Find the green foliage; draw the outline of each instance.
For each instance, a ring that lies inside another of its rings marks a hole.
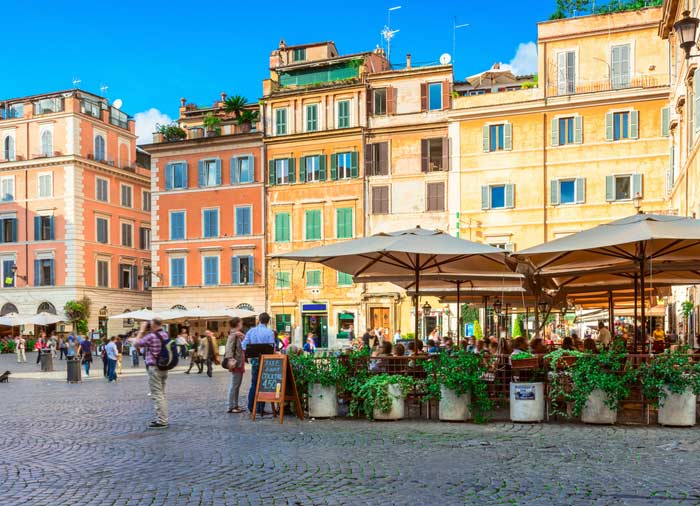
[[[405,338],[408,339],[414,339],[415,337],[415,333],[413,332],[408,332],[405,334]]]
[[[468,304],[463,304],[461,308],[461,316],[462,322],[472,322],[479,319],[479,309]]]
[[[203,122],[204,126],[209,130],[213,130],[220,125],[221,121],[221,119],[217,116],[211,113],[209,113],[204,117]]]
[[[692,313],[694,309],[694,303],[691,301],[684,301],[681,306],[681,310],[683,315],[686,319],[689,318]]]
[[[348,390],[352,393],[352,398],[349,405],[349,411],[352,416],[364,415],[368,419],[373,419],[373,414],[375,408],[382,412],[390,412],[393,397],[389,392],[388,385],[398,385],[401,397],[405,397],[409,391],[415,384],[415,380],[408,376],[383,374],[375,375],[360,374],[348,382]]]
[[[89,298],[85,297],[78,301],[73,300],[67,301],[64,307],[64,311],[69,320],[73,325],[74,331],[81,335],[87,334],[88,330],[87,321],[90,315],[90,310],[91,302]]]
[[[512,329],[512,337],[515,338],[520,337],[525,335],[523,324],[524,315],[518,315]]]
[[[259,110],[244,109],[240,114],[240,115],[237,119],[237,124],[241,125],[244,124],[252,124],[257,122],[259,115]]]
[[[296,383],[300,391],[307,392],[310,385],[319,384],[324,387],[329,386],[341,386],[345,381],[348,372],[346,367],[337,356],[328,356],[320,357],[309,354],[300,354],[298,355],[290,355],[289,357],[293,370]]]
[[[657,7],[663,5],[663,0],[609,0],[606,4],[602,4],[602,1],[596,2],[589,0],[556,0],[556,7],[555,12],[550,16],[550,20],[567,18],[576,15],[601,14],[605,14],[637,10],[649,7]]]
[[[474,319],[474,334],[475,340],[480,340],[484,338],[483,330],[482,329],[480,323],[478,319]]]
[[[170,142],[185,139],[187,135],[186,131],[178,126],[174,123],[168,125],[164,125],[156,124],[156,132],[162,134],[166,142]]]
[[[470,409],[475,421],[482,423],[487,420],[493,407],[488,395],[487,383],[482,378],[488,369],[481,356],[482,355],[461,351],[452,354],[442,353],[437,355],[429,360],[422,361],[421,364],[427,375],[425,386],[428,398],[440,400],[441,396],[441,385],[459,395],[470,393],[471,399]]]
[[[536,357],[531,353],[526,351],[522,351],[511,356],[511,361],[514,361],[528,359]]]
[[[233,114],[236,119],[240,118],[241,113],[247,102],[247,99],[243,96],[239,95],[235,95],[227,98],[224,102],[224,111],[229,114]]]
[[[662,353],[651,358],[650,362],[642,364],[639,373],[641,378],[643,395],[657,406],[663,404],[668,391],[674,394],[683,394],[689,389],[696,395],[700,394],[700,363],[694,363],[687,347],[681,347],[676,350]]]
[[[14,341],[15,340],[8,340],[7,342],[1,341],[0,342],[0,353],[14,353],[16,345]]]

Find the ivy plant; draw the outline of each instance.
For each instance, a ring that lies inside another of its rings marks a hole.
[[[385,413],[390,411],[392,402],[395,398],[389,391],[389,385],[397,385],[400,390],[400,396],[404,398],[415,384],[415,380],[409,376],[383,374],[373,375],[362,374],[353,377],[348,383],[348,388],[352,394],[352,398],[349,405],[349,411],[352,416],[358,416],[363,415],[368,419],[372,420],[375,408]]]
[[[347,367],[335,356],[328,356],[320,357],[309,354],[300,354],[298,355],[290,355],[289,357],[293,370],[296,383],[300,391],[308,392],[308,387],[314,384],[318,384],[325,387],[334,386],[342,386],[347,377]]]
[[[662,406],[668,392],[675,394],[683,394],[689,389],[696,395],[700,394],[700,363],[694,363],[688,347],[681,347],[673,351],[668,351],[652,357],[650,361],[640,366],[640,373],[643,395],[656,406]]]

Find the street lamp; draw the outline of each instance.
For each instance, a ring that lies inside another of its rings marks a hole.
[[[426,315],[430,313],[432,309],[432,306],[430,305],[428,301],[426,301],[421,307],[423,311],[424,315]]]
[[[547,308],[547,302],[545,301],[540,301],[538,304],[538,310],[540,314],[542,314],[546,312]]]
[[[694,17],[690,17],[690,11],[687,10],[682,13],[683,17],[682,19],[673,24],[673,28],[679,40],[679,46],[685,51],[686,59],[690,59],[690,52],[692,48],[696,43],[697,30],[700,20]]]
[[[643,212],[641,209],[641,204],[642,198],[639,192],[636,192],[633,199],[633,204],[637,214],[643,214]]]
[[[27,281],[27,277],[28,276],[24,275],[17,274],[18,270],[18,266],[15,264],[13,264],[11,268],[11,270],[14,276],[18,278],[23,279],[26,283]]]
[[[561,306],[560,311],[562,316],[566,315],[568,311],[568,306],[565,301]]]
[[[423,314],[423,330],[424,338],[426,338],[428,333],[427,330],[427,317],[433,308],[427,300],[421,307]]]
[[[495,314],[499,315],[501,314],[502,306],[501,300],[497,298],[494,302],[493,305],[493,309]]]

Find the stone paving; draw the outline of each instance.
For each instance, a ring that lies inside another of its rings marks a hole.
[[[228,374],[219,367],[212,380],[203,375],[184,375],[181,367],[170,375],[168,386],[172,424],[167,431],[147,431],[144,426],[153,416],[144,373],[125,365],[126,376],[116,384],[108,384],[99,375],[79,384],[66,384],[62,370],[48,376],[38,373],[34,363],[18,366],[7,356],[0,357],[0,370],[16,371],[9,384],[0,384],[0,506],[96,505],[103,506],[314,505],[699,505],[700,430],[647,427],[593,427],[571,424],[516,425],[507,423],[480,425],[416,421],[373,423],[361,420],[302,421],[289,417],[282,426],[270,417],[252,423],[246,415],[226,415],[224,401]],[[241,393],[247,393],[247,380]]]

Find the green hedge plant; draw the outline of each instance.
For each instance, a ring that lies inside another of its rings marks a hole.
[[[648,363],[643,364],[640,368],[643,395],[656,406],[662,406],[668,392],[675,394],[683,394],[689,389],[696,395],[700,394],[700,363],[695,363],[688,347],[680,347],[673,351],[668,351],[652,357]]]
[[[354,377],[353,380],[348,383],[352,396],[349,406],[349,411],[352,416],[359,416],[363,415],[368,419],[372,420],[375,408],[385,413],[390,411],[393,398],[389,391],[388,387],[393,384],[398,385],[401,391],[401,396],[405,397],[415,384],[415,380],[409,376],[382,374],[376,375],[362,375]]]

